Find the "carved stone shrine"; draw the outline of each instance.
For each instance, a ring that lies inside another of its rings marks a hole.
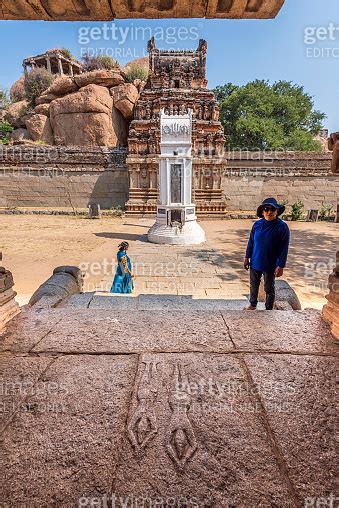
[[[225,201],[221,187],[221,176],[226,162],[223,156],[225,139],[222,125],[219,119],[219,108],[213,91],[207,90],[206,69],[206,58],[207,42],[201,39],[198,48],[192,51],[170,51],[156,49],[153,37],[148,43],[149,59],[149,77],[136,105],[133,120],[130,126],[128,143],[129,155],[127,160],[129,171],[129,199],[126,205],[127,214],[134,215],[155,214],[159,192],[159,179],[158,175],[160,147],[160,111],[164,110],[166,115],[186,115],[192,109],[192,197],[197,209],[197,214],[201,216],[223,216],[226,210]]]
[[[160,115],[160,127],[161,137],[159,163],[159,201],[155,223],[148,232],[148,240],[153,243],[185,245],[201,244],[205,239],[205,233],[196,220],[195,206],[192,201],[192,110],[189,108],[187,115],[167,115],[162,108]]]

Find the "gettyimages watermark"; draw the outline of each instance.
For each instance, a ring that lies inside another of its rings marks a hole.
[[[60,168],[36,167],[4,167],[0,169],[0,176],[7,177],[12,177],[20,175],[21,176],[35,177],[46,178],[52,178],[61,176],[65,176],[67,174],[64,170]]]
[[[339,506],[339,497],[332,493],[329,496],[325,497],[320,497],[314,496],[306,497],[304,500],[304,508],[326,508],[324,507],[333,508],[338,508]]]
[[[40,381],[34,383],[28,380],[10,380],[0,379],[0,395],[1,399],[0,408],[0,417],[7,417],[18,411],[28,412],[43,413],[49,412],[58,413],[64,412],[64,405],[59,401],[53,401],[54,396],[64,397],[68,395],[69,391],[68,387],[62,383],[50,381],[46,382]]]
[[[153,263],[141,262],[131,257],[133,272],[136,276],[170,277],[175,275],[184,276],[198,275],[199,271],[198,267],[192,262],[186,262],[182,261],[178,262],[173,261],[165,262],[155,262]],[[85,280],[92,276],[109,276],[114,275],[117,265],[116,257],[104,258],[103,260],[95,262],[89,262],[83,261],[78,265]]]
[[[328,277],[333,271],[336,265],[336,260],[334,257],[327,260],[329,261],[321,261],[305,263],[304,266],[304,278],[306,282],[305,286],[304,291],[308,293],[324,293],[328,292]],[[333,287],[334,292],[339,289],[339,284],[334,282]]]
[[[186,262],[184,261],[177,262],[173,261],[149,263],[139,261],[131,257],[132,271],[134,275],[134,283],[140,292],[156,294],[171,293],[176,294],[178,290],[187,293],[191,293],[195,287],[194,277],[199,273],[198,267],[191,261]],[[110,290],[117,266],[116,257],[112,258],[105,258],[101,261],[93,262],[83,262],[78,265],[83,275],[83,288],[85,292],[95,291],[106,292]],[[176,276],[188,278],[192,278],[192,280],[176,281],[172,281],[171,278]],[[105,279],[99,282],[93,282],[92,277]]]
[[[81,57],[87,55],[92,57],[101,56],[109,56],[113,58],[140,58],[148,55],[147,48],[147,41],[154,37],[155,42],[169,45],[183,49],[183,44],[199,40],[199,26],[167,26],[169,27],[159,26],[154,27],[148,26],[137,26],[132,23],[126,26],[121,25],[113,21],[110,23],[105,22],[100,26],[93,27],[87,26],[83,26],[78,29],[78,41]],[[138,41],[144,42],[143,49],[138,51],[136,47]],[[97,47],[98,42],[103,43],[102,47]]]
[[[168,496],[164,497],[160,496],[155,497],[145,496],[133,496],[135,495],[123,496],[117,495],[114,493],[109,495],[105,494],[100,497],[88,497],[84,496],[79,498],[78,505],[79,508],[85,507],[94,508],[185,508],[197,508],[205,506],[207,500],[202,500],[201,503],[197,497],[188,497],[184,496],[180,497],[176,496]]]
[[[8,162],[12,161],[19,162],[47,162],[56,161],[60,159],[60,154],[58,149],[50,146],[46,147],[32,147],[24,146],[26,147],[10,146],[0,146],[0,161]],[[64,160],[68,158],[71,160],[71,155],[64,153],[63,158]]]
[[[339,58],[339,22],[337,25],[331,22],[326,26],[309,26],[304,29],[304,43],[306,46],[306,58]]]
[[[195,381],[181,381],[176,384],[175,393],[176,402],[178,406],[189,406],[191,413],[198,413],[202,415],[218,412],[238,413],[244,411],[250,413],[258,413],[262,412],[262,406],[258,398],[265,394],[274,399],[266,402],[266,408],[275,413],[282,413],[290,411],[291,404],[288,398],[296,393],[297,387],[295,382],[271,382],[267,380],[262,380],[253,386],[245,381],[232,380],[224,382],[211,378],[205,379],[203,377]],[[242,401],[240,405],[239,400]]]

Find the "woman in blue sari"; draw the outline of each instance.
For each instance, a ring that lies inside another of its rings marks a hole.
[[[119,250],[117,254],[117,261],[118,263],[112,286],[110,292],[113,293],[132,293],[134,288],[132,268],[131,262],[129,257],[127,254],[127,250],[129,246],[128,242],[124,241],[118,246]]]

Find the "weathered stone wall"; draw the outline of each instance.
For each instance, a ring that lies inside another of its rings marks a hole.
[[[0,148],[0,207],[87,207],[90,202],[99,203],[103,209],[124,205],[128,198],[128,181],[126,161],[127,149],[111,149],[104,147],[85,148],[81,147],[39,147],[16,146]]]
[[[273,196],[280,200],[287,199],[290,205],[299,200],[303,201],[306,209],[313,208],[318,209],[324,204],[332,204],[336,208],[339,192],[339,175],[330,174],[331,161],[332,155],[327,153],[283,152],[268,153],[243,151],[245,152],[229,152],[225,154],[226,162],[222,178],[222,188],[227,201],[227,210],[255,210],[258,204],[267,197]]]
[[[126,162],[127,150],[107,147],[56,147],[19,145],[0,148],[0,207],[87,207],[89,202],[99,203],[103,209],[124,205],[128,199],[128,172]],[[223,167],[221,187],[226,199],[227,210],[255,210],[259,201],[271,195],[280,199],[288,199],[290,205],[299,199],[303,201],[306,208],[318,208],[325,203],[332,203],[336,208],[339,192],[339,176],[330,172],[331,153],[298,153],[226,152],[223,161]],[[205,175],[207,183],[211,181],[209,175]]]

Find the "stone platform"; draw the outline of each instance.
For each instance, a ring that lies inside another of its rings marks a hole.
[[[0,499],[5,506],[54,507],[89,506],[106,506],[299,507],[325,497],[329,504],[335,493],[335,380],[337,352],[332,335],[318,311],[278,311],[247,313],[237,311],[166,308],[155,310],[130,309],[127,302],[137,299],[125,298],[126,306],[107,309],[83,308],[61,308],[36,311],[26,309],[12,320],[0,337],[2,397],[1,430],[2,439]]]
[[[139,236],[131,245],[128,253],[132,262],[133,272],[135,276],[135,289],[132,296],[145,295],[188,295],[194,298],[205,299],[241,300],[245,302],[249,291],[247,284],[240,280],[234,268],[234,264],[226,259],[220,250],[212,247],[209,242],[199,246],[165,245],[153,244],[147,241],[147,234]],[[114,273],[106,273],[96,285],[94,292],[108,292],[111,287]],[[153,223],[153,219],[143,219],[137,222],[147,230]],[[85,291],[88,291],[85,278]]]

